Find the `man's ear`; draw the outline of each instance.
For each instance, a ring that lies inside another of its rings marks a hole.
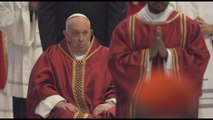
[[[91,35],[93,35],[93,29],[91,29]]]
[[[67,31],[65,30],[63,30],[63,33],[66,38],[67,35]]]

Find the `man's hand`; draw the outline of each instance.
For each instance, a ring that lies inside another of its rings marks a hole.
[[[159,40],[159,54],[161,58],[167,58],[168,54],[168,53],[164,44],[163,40],[161,40],[163,39]]]
[[[158,27],[156,32],[157,36],[156,38],[158,45],[158,51],[161,58],[167,58],[168,54],[164,43],[162,38],[162,34],[161,27]]]
[[[203,19],[199,17],[197,17],[196,20],[200,27],[202,32],[207,35],[209,35],[213,34],[213,26],[210,24],[209,24]]]
[[[73,112],[78,112],[79,111],[77,107],[71,103],[69,103],[65,101],[61,101],[59,102],[54,106],[57,108],[61,108],[65,110],[69,110]]]
[[[96,117],[104,111],[106,111],[113,107],[115,107],[115,104],[111,102],[106,102],[108,103],[100,104],[94,109],[93,114],[95,117]]]
[[[158,52],[158,41],[157,40],[158,36],[156,36],[156,37],[152,43],[150,49],[149,47],[150,59],[151,59],[155,57],[156,57],[156,56]]]

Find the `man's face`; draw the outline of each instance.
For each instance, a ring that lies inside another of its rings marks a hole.
[[[166,9],[169,3],[170,2],[147,2],[149,10],[153,13],[156,14],[158,14]]]
[[[72,18],[69,22],[70,22],[70,24],[68,28],[65,33],[66,40],[68,41],[68,44],[74,54],[81,55],[86,53],[89,47],[91,37],[92,33],[92,31],[90,27],[89,21],[84,18],[80,17],[74,17],[76,18]]]

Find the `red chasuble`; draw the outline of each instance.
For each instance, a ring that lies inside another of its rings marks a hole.
[[[7,73],[6,70],[6,64],[4,52],[4,49],[3,36],[2,32],[0,30],[0,89],[4,89],[6,82],[7,77],[5,76],[7,76],[6,73]]]
[[[49,47],[40,57],[34,66],[30,77],[28,94],[27,99],[27,113],[28,117],[36,117],[35,112],[36,107],[41,101],[48,97],[52,95],[60,95],[68,101],[78,107],[82,111],[77,113],[73,113],[69,111],[69,113],[65,111],[63,114],[65,115],[64,118],[70,116],[78,118],[92,117],[91,113],[92,114],[96,106],[100,104],[105,102],[105,100],[111,98],[115,98],[115,94],[114,87],[112,84],[112,77],[108,68],[108,48],[101,46],[94,38],[91,42],[91,45],[83,60],[75,60],[71,55],[68,49],[67,43],[64,39],[60,44]],[[48,117],[54,117],[58,113],[58,109],[53,109]],[[115,109],[113,114],[108,113],[104,114],[99,117],[112,117],[115,113]]]
[[[186,79],[192,82],[190,85],[194,87],[194,91],[198,97],[202,92],[201,90],[203,75],[207,65],[210,56],[204,41],[204,38],[201,32],[199,25],[194,21],[188,17],[180,13],[174,11],[165,22],[155,23],[146,22],[135,14],[128,18],[127,18],[116,27],[113,34],[110,46],[109,67],[111,71],[112,75],[115,80],[115,87],[117,91],[117,117],[125,118],[134,117],[135,113],[136,113],[132,99],[136,96],[140,94],[138,88],[143,85],[146,74],[148,56],[149,51],[148,49],[155,38],[156,30],[157,27],[161,27],[162,31],[162,36],[166,47],[171,51],[172,55],[172,69],[174,74],[181,80],[182,76],[190,79]],[[156,64],[153,63],[152,68],[153,68],[157,65],[162,67],[162,60],[158,56],[155,61],[161,61]]]

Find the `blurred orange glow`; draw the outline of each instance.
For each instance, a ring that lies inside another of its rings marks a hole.
[[[173,77],[167,77],[163,75],[165,74],[158,74],[161,73],[157,71],[154,73],[152,73],[152,78],[150,83],[144,84],[142,86],[139,90],[140,95],[139,93],[137,100],[139,105],[149,111],[154,115],[158,117],[180,117],[185,115],[186,113],[190,104],[193,100],[195,97],[195,95],[192,90],[192,84],[189,83],[187,79],[183,78],[179,79],[178,81],[177,77],[171,76]]]

